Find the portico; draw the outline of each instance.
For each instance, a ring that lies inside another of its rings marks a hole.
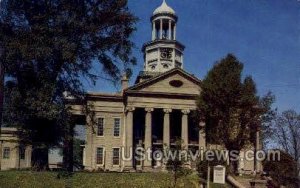
[[[182,140],[182,149],[197,149],[201,146],[205,146],[205,134],[199,131],[199,125],[194,121],[192,116],[196,109],[196,98],[200,90],[200,81],[196,78],[190,75],[183,70],[178,68],[161,74],[158,76],[135,85],[124,90],[125,99],[127,105],[125,114],[126,124],[126,144],[125,148],[127,149],[126,153],[129,153],[130,148],[143,147],[146,151],[150,149],[153,152],[157,150],[169,149],[175,146],[175,141]],[[162,166],[155,163],[157,162],[146,159],[141,163],[133,161],[128,163],[127,167],[135,168],[135,163],[146,169]],[[178,86],[172,82],[177,82]]]
[[[127,140],[125,148],[129,150],[125,152],[130,154],[130,148],[135,148],[141,146],[147,151],[151,150],[151,151],[167,149],[174,147],[176,141],[181,139],[183,143],[182,147],[185,149],[189,149],[189,147],[199,147],[198,137],[194,135],[189,135],[189,132],[194,131],[193,128],[196,129],[198,128],[188,120],[192,110],[188,109],[181,110],[177,109],[165,108],[149,108],[133,107],[134,111],[127,111],[126,118],[126,122],[132,123],[126,125],[126,133],[133,133],[132,136],[127,135],[126,141]],[[145,159],[140,166],[144,169],[150,169],[154,167],[163,167],[154,163],[156,162],[148,159]],[[135,168],[136,162],[132,161],[127,164],[131,164],[133,166],[127,165],[127,168]],[[181,120],[178,122],[174,123],[177,119]],[[136,118],[140,120],[134,120],[133,118]]]
[[[87,97],[87,102],[92,108],[93,116],[88,116],[86,121],[88,125],[87,128],[87,142],[85,146],[85,168],[90,170],[99,169],[114,171],[125,171],[163,169],[166,161],[159,160],[155,161],[151,157],[141,160],[136,159],[135,149],[142,148],[146,151],[162,151],[174,148],[178,140],[182,140],[182,148],[188,150],[196,150],[206,145],[205,138],[205,133],[199,124],[195,119],[193,115],[197,108],[196,103],[196,99],[201,91],[200,82],[197,78],[180,68],[175,68],[151,78],[141,81],[130,87],[124,82],[122,92],[115,94],[93,93],[89,93]],[[127,159],[123,158],[122,151]],[[127,79],[123,79],[123,82],[129,81]]]

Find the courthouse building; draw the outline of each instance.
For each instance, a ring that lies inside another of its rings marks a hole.
[[[206,142],[204,128],[205,124],[196,122],[193,113],[196,109],[196,98],[201,93],[200,80],[184,70],[184,61],[184,52],[185,46],[178,41],[177,42],[176,33],[178,18],[174,10],[164,2],[153,13],[151,17],[151,25],[152,30],[149,30],[149,36],[152,34],[151,40],[143,45],[142,49],[144,57],[144,69],[140,71],[133,86],[129,86],[129,81],[125,75],[122,79],[122,91],[115,93],[87,93],[87,102],[90,112],[84,119],[86,119],[86,143],[83,148],[83,164],[86,170],[91,170],[128,171],[139,170],[164,169],[165,161],[146,159],[141,161],[134,158],[125,161],[122,155],[122,150],[126,156],[139,147],[156,151],[174,147],[178,139],[182,139],[182,145],[187,149],[194,151],[203,148],[209,147]],[[30,167],[31,147],[26,148],[19,147],[15,134],[16,130],[12,128],[2,129],[0,148],[2,152],[1,163],[1,169]],[[248,162],[241,159],[240,167],[249,172],[254,170],[254,161]],[[85,115],[83,107],[80,105],[73,104],[73,114],[81,116]]]
[[[30,168],[31,166],[31,147],[29,146],[23,146],[19,144],[19,142],[17,134],[17,129],[15,128],[3,127],[2,129],[1,127],[0,142],[0,152],[1,150],[0,159],[0,170],[18,169],[23,168]]]
[[[84,163],[85,169],[92,170],[100,169],[105,170],[121,171],[130,170],[163,169],[164,165],[163,161],[158,161],[146,159],[141,161],[135,159],[129,160],[122,160],[122,149],[127,156],[130,154],[130,150],[138,147],[142,147],[146,149],[151,148],[153,152],[157,150],[161,150],[165,147],[172,148],[175,144],[176,140],[181,139],[186,149],[195,150],[206,147],[205,132],[201,125],[193,120],[193,113],[196,109],[196,99],[201,91],[200,85],[201,81],[195,76],[190,74],[184,70],[184,52],[185,46],[176,40],[176,31],[178,18],[174,10],[164,2],[152,13],[151,20],[152,31],[149,30],[149,35],[152,33],[151,41],[147,42],[143,45],[142,51],[144,56],[144,69],[139,73],[133,86],[128,86],[128,79],[123,76],[122,83],[122,91],[113,94],[105,93],[89,93],[87,96],[87,103],[91,108],[93,113],[93,117],[87,117],[87,127],[86,144],[84,147]],[[241,165],[245,170],[252,171],[254,168],[254,162],[247,162]],[[81,114],[80,106],[73,106],[74,114]]]

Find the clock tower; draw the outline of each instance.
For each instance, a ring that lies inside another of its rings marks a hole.
[[[180,43],[176,39],[176,27],[178,19],[173,9],[167,5],[167,3],[163,0],[162,4],[154,11],[152,16],[150,20],[152,25],[152,40],[144,44],[142,50],[144,54],[144,71],[142,71],[144,75],[154,75],[165,72],[176,67],[183,68],[183,52],[185,47]]]

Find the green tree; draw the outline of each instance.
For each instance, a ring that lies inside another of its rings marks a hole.
[[[276,187],[280,187],[280,185],[291,188],[298,188],[300,185],[300,180],[298,175],[297,162],[292,156],[285,152],[279,149],[280,153],[280,159],[276,160],[267,160],[263,161],[264,169],[272,178]]]
[[[174,157],[171,157],[167,159],[167,163],[166,166],[167,170],[171,172],[173,176],[173,184],[170,186],[175,188],[177,186],[179,177],[180,178],[185,177],[190,174],[191,174],[192,170],[188,168],[187,169],[186,164],[188,161],[189,156],[188,155],[188,151],[184,148],[187,146],[183,146],[183,140],[179,139],[176,139],[175,144],[176,145],[172,148],[166,148],[166,151],[167,153],[172,152]]]
[[[202,160],[198,159],[197,165],[197,169],[199,177],[207,180],[208,176],[208,167],[209,167],[213,168],[214,166],[221,165],[226,167],[227,169],[227,161],[222,158],[223,159],[219,159],[217,156],[219,155],[216,153],[220,153],[223,151],[215,150],[210,150],[210,152],[214,153],[210,159],[209,161],[208,159]],[[211,170],[210,173],[210,177],[213,177],[213,170]]]
[[[86,141],[78,139],[74,139],[74,153],[73,158],[74,162],[74,166],[79,169],[82,169],[83,165],[83,149],[81,145],[84,145]]]
[[[300,114],[293,110],[286,110],[280,114],[276,114],[276,118],[273,124],[270,128],[273,134],[271,138],[272,138],[273,143],[277,145],[280,148],[286,153],[290,155],[296,161],[298,172],[300,172],[299,166],[300,160]]]
[[[211,144],[217,144],[224,145],[229,152],[234,151],[238,152],[245,146],[252,143],[255,143],[255,134],[261,123],[260,117],[265,113],[265,111],[260,104],[260,99],[256,93],[256,86],[251,76],[246,76],[243,80],[242,77],[243,64],[232,54],[228,54],[226,57],[217,62],[204,79],[201,85],[202,90],[198,102],[198,106],[200,119],[204,119],[206,123],[206,128],[207,142]],[[230,168],[233,174],[237,169],[237,161],[230,158]]]
[[[65,93],[84,104],[84,90],[81,80],[85,78],[94,84],[99,77],[108,77],[113,80],[119,80],[122,70],[130,74],[130,67],[135,64],[135,60],[132,56],[132,49],[133,45],[130,38],[135,29],[136,17],[132,15],[128,9],[126,0],[16,0],[2,0],[0,8],[0,45],[1,53],[0,62],[5,69],[5,75],[10,78],[9,88],[10,102],[6,104],[7,124],[17,126],[22,130],[20,137],[23,142],[33,146],[32,164],[39,169],[47,168],[47,154],[49,148],[60,143],[73,143],[73,132],[74,123],[68,108]],[[72,170],[72,156],[66,158],[71,162],[67,167]],[[99,66],[102,70],[101,75],[97,75],[95,70]],[[63,154],[72,155],[72,148]]]
[[[270,92],[267,93],[267,94],[260,99],[260,105],[263,112],[261,116],[261,133],[260,140],[262,144],[262,148],[265,149],[268,147],[269,142],[273,142],[272,139],[274,133],[272,127],[273,126],[276,119],[277,109],[273,109],[272,106],[272,105],[275,101],[275,96]]]

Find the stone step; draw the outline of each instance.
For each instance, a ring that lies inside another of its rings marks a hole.
[[[237,181],[241,183],[244,187],[249,188],[251,188],[251,186],[250,182],[254,182],[255,184],[255,188],[266,188],[267,182],[266,180],[262,180],[258,179],[254,180],[253,178],[244,178],[240,177],[235,179],[237,180]]]

